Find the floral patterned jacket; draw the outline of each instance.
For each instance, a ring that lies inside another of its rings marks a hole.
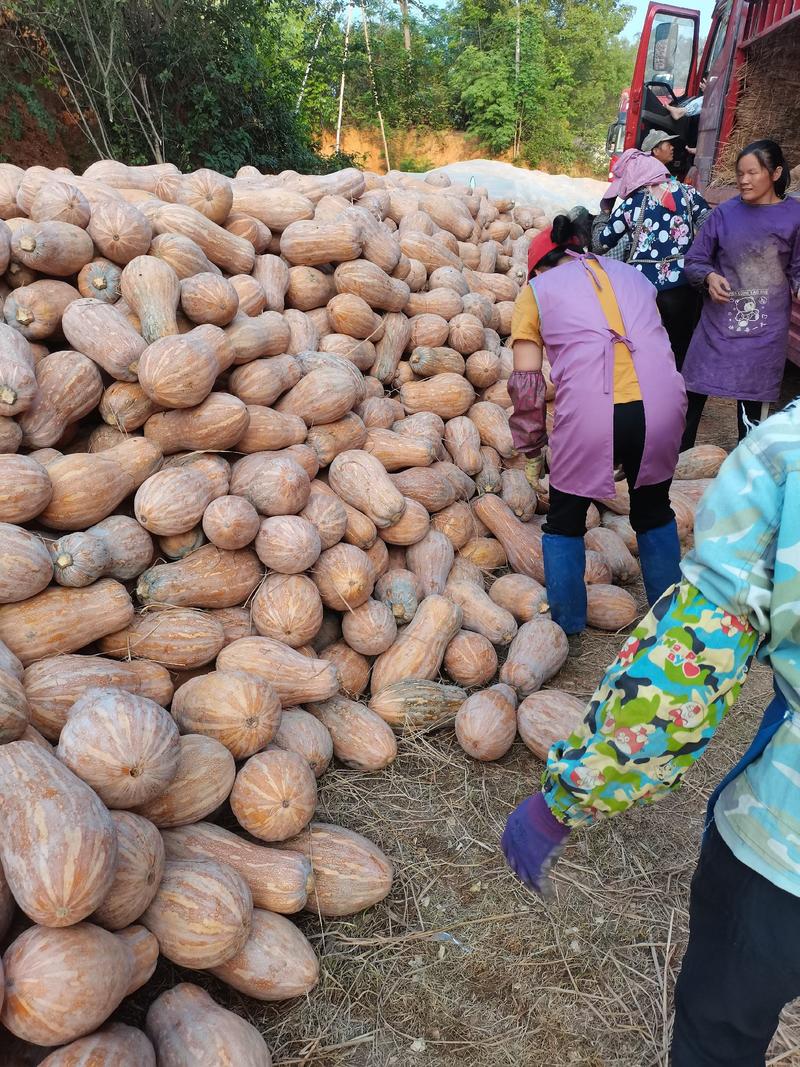
[[[708,203],[691,187],[672,179],[661,185],[638,190],[616,207],[599,235],[597,251],[601,254],[612,250],[623,241],[629,249],[626,261],[644,273],[657,289],[662,290],[688,284],[684,271],[684,257],[690,246],[697,230],[710,212]]]

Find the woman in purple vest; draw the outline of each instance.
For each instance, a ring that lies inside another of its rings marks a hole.
[[[787,357],[792,295],[800,295],[800,201],[786,196],[790,170],[779,145],[767,139],[749,144],[739,155],[736,166],[739,195],[715,208],[685,258],[686,275],[693,284],[704,287],[706,292],[701,318],[690,344],[683,369],[689,401],[682,451],[693,446],[707,396],[736,398],[739,441],[765,417],[770,402],[778,401]]]
[[[646,592],[651,605],[679,576],[680,547],[669,495],[683,429],[686,403],[685,391],[657,308],[655,287],[632,266],[586,254],[577,225],[566,216],[558,216],[551,229],[535,237],[528,259],[533,277],[517,299],[512,326],[514,369],[507,386],[515,408],[510,421],[515,448],[529,457],[526,473],[534,482],[541,468],[541,452],[545,442],[545,387],[541,372],[543,347],[547,350],[556,392],[553,428],[550,440],[550,508],[544,528],[543,547],[545,576],[552,617],[569,635],[585,629],[587,604],[584,580],[586,514],[591,501],[615,496],[614,467],[621,464],[630,487],[630,521],[636,533]]]

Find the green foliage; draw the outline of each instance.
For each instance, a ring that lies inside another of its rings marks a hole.
[[[447,8],[414,6],[401,11],[402,0],[376,0],[355,4],[345,58],[346,0],[111,0],[90,6],[89,0],[9,0],[5,24],[17,27],[16,50],[26,73],[4,109],[5,129],[20,130],[22,106],[52,138],[53,121],[34,90],[37,85],[57,90],[97,156],[111,156],[135,163],[169,160],[185,170],[204,165],[231,174],[246,163],[271,172],[287,168],[309,173],[354,164],[349,156],[321,157],[317,140],[323,130],[336,128],[343,63],[345,76],[344,125],[375,128],[380,107],[389,140],[410,131],[461,129],[478,139],[486,151],[548,167],[601,166],[605,129],[616,113],[619,92],[630,78],[634,48],[619,38],[630,11],[617,0],[450,0]],[[407,157],[399,165],[423,170],[431,161]]]
[[[298,9],[293,0],[117,0],[90,6],[87,0],[14,0],[13,12],[20,26],[31,27],[47,45],[41,53],[28,52],[40,75],[69,86],[67,101],[98,153],[138,163],[167,159],[186,170],[205,165],[230,174],[246,163],[274,172],[286,168],[316,172],[332,165],[316,155],[308,129],[294,110],[294,87],[283,30],[286,13]]]

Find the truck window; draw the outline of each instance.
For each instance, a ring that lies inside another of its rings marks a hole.
[[[710,46],[707,50],[707,58],[705,67],[702,73],[703,77],[707,77],[712,70],[717,59],[724,45],[729,21],[732,7],[732,0],[727,0],[712,31],[712,38]]]
[[[657,14],[653,22],[644,81],[665,83],[670,86],[675,97],[679,98],[685,94],[691,71],[693,56],[695,21],[663,12]]]

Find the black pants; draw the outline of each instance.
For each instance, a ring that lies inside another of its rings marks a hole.
[[[688,391],[687,394],[688,402],[685,428],[680,448],[681,452],[694,447],[701,418],[707,398],[707,395]],[[738,441],[742,440],[753,426],[757,425],[761,422],[762,401],[746,400],[737,400],[737,423]]]
[[[614,405],[613,443],[614,449],[614,463],[623,467],[630,493],[630,522],[635,532],[640,533],[665,525],[674,518],[669,497],[671,479],[657,484],[634,488],[641,463],[645,439],[645,426],[644,407],[641,401]],[[549,493],[549,510],[542,530],[547,533],[581,537],[586,533],[586,517],[591,499],[564,492],[551,485]]]
[[[700,298],[698,292],[689,285],[682,285],[675,288],[661,291],[657,294],[657,304],[663,324],[667,332],[674,355],[677,369],[681,370],[700,312]]]
[[[800,994],[800,898],[780,889],[735,858],[713,825],[705,839],[691,888],[689,942],[675,989],[676,1012],[671,1067],[764,1067],[766,1051],[777,1026],[781,1008]]]

